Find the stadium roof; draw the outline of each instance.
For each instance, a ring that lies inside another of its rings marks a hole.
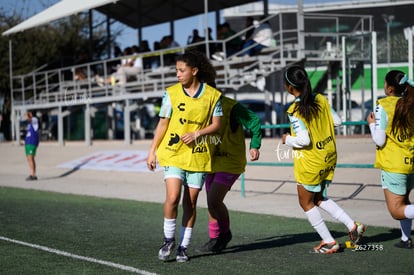
[[[401,28],[413,26],[414,22],[412,14],[414,7],[414,1],[410,0],[401,0],[397,1],[393,0],[365,0],[363,1],[346,1],[333,3],[329,3],[312,6],[308,5],[304,7],[305,12],[330,13],[354,15],[371,15],[374,20],[373,25],[375,31],[384,31],[386,28],[386,23],[384,17],[394,16],[390,23],[390,28]]]
[[[63,0],[59,2],[46,9],[4,32],[2,35],[8,35],[26,30],[32,28],[46,24],[55,20],[69,16],[87,10],[92,9],[98,6],[102,5],[106,5],[109,3],[119,1],[117,0]]]
[[[61,0],[61,1],[4,32],[3,35],[8,35],[46,24],[55,20],[69,16],[74,14],[92,9],[95,9],[104,14],[132,28],[139,28],[172,21],[200,14],[205,13],[207,6],[208,11],[214,11],[238,5],[257,1],[251,0],[219,0],[213,1],[203,0],[142,0]]]
[[[208,11],[215,11],[251,2],[258,2],[258,0],[216,0],[214,1],[190,0],[126,0],[121,0],[115,4],[100,6],[97,10],[133,28],[138,28],[168,22],[193,16],[204,13],[205,11],[205,3],[208,2]]]
[[[322,3],[308,3],[304,4],[303,9],[305,13],[318,13],[349,15],[368,15],[373,17],[373,25],[375,31],[384,31],[386,28],[386,23],[384,17],[390,16],[394,16],[391,23],[391,28],[402,28],[414,26],[414,19],[412,12],[414,9],[414,1],[410,0],[344,0],[339,2],[329,1]],[[223,16],[228,19],[235,18],[243,18],[247,16],[254,16],[262,13],[262,5],[253,2],[252,4],[236,6],[224,11]],[[269,7],[269,14],[280,13],[296,13],[298,8],[297,5],[271,4]]]

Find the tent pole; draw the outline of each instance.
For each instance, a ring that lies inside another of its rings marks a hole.
[[[110,18],[107,14],[106,19],[106,25],[107,41],[107,53],[108,59],[111,58],[111,48],[114,48],[112,47],[111,46],[111,35]]]
[[[408,73],[409,79],[413,79],[413,29],[411,28],[409,28],[408,35]]]
[[[298,11],[297,14],[297,22],[298,42],[299,49],[298,54],[298,58],[302,59],[303,58],[304,58],[305,43],[304,34],[304,17],[303,4],[303,0],[297,0]]]
[[[372,95],[373,105],[371,106],[375,106],[375,101],[376,103],[378,92],[377,94],[378,84],[378,80],[377,61],[377,34],[374,30],[374,32],[372,32],[372,41],[371,39],[372,46],[372,54],[371,58],[372,66]]]
[[[206,52],[206,56],[209,57],[210,57],[209,43],[209,39],[208,22],[208,0],[204,0],[205,19],[205,34]]]
[[[89,10],[89,57],[92,58],[93,56],[93,15],[92,10]]]
[[[16,123],[14,118],[16,117],[14,114],[15,110],[14,109],[13,87],[13,70],[12,45],[12,41],[13,40],[9,39],[9,72],[10,80],[9,78],[10,84],[10,94],[11,114],[11,127],[12,131],[11,132],[12,136],[11,138],[13,141],[18,134],[19,136],[19,133],[15,133],[15,126],[14,124]]]

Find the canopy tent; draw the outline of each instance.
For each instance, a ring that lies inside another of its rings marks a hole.
[[[23,31],[32,28],[46,24],[58,19],[91,9],[95,8],[99,6],[117,2],[118,0],[63,0],[33,16],[19,24],[4,32],[1,34],[4,36]]]
[[[101,0],[61,0],[61,1],[2,33],[2,35],[8,35],[49,23],[55,20],[63,18],[86,10],[95,9],[104,14],[132,28],[139,28],[172,21],[204,13],[206,12],[206,8],[210,11],[217,11],[224,8],[240,5],[251,2],[258,2],[250,0],[225,0],[209,1],[208,8],[204,1],[198,0]]]

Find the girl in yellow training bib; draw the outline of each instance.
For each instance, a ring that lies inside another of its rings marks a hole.
[[[176,73],[179,83],[167,88],[164,95],[159,115],[160,120],[155,131],[153,141],[147,159],[148,169],[155,170],[157,157],[160,165],[164,167],[164,176],[166,187],[166,197],[164,205],[164,242],[159,251],[158,256],[160,260],[167,260],[175,246],[175,237],[177,213],[183,184],[183,213],[176,262],[188,262],[187,250],[189,246],[196,217],[196,205],[199,192],[204,184],[206,172],[211,172],[212,167],[211,160],[211,146],[209,136],[219,130],[222,113],[220,99],[221,93],[205,83],[214,82],[216,73],[208,59],[200,52],[193,51],[185,53],[177,58],[176,65]]]
[[[332,200],[327,197],[326,187],[331,183],[333,177],[337,159],[336,143],[332,113],[328,102],[322,94],[313,94],[308,76],[305,70],[299,66],[291,66],[285,72],[284,77],[286,90],[296,98],[287,111],[291,126],[291,133],[282,135],[282,142],[294,148],[294,173],[297,184],[297,190],[300,204],[310,223],[320,236],[322,240],[320,244],[312,249],[317,253],[330,254],[338,251],[339,245],[332,236],[320,213],[319,208],[324,210],[347,227],[350,239],[353,245],[358,242],[366,228],[365,226],[352,220],[346,212]]]
[[[377,101],[375,112],[370,114],[367,118],[373,140],[376,145],[376,156],[375,167],[381,169],[381,181],[388,209],[393,218],[400,221],[401,233],[401,241],[395,245],[401,248],[412,248],[411,232],[412,220],[414,217],[414,207],[409,200],[409,195],[414,186],[414,88],[414,81],[408,79],[402,71],[392,70],[386,74],[384,85],[385,97]]]

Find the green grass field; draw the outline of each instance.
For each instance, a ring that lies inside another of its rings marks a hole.
[[[413,250],[398,249],[392,245],[399,240],[400,230],[370,226],[362,240],[361,245],[376,245],[383,250],[354,251],[348,248],[332,255],[323,255],[310,253],[311,248],[319,243],[320,239],[306,220],[237,212],[231,212],[233,239],[229,244],[228,249],[219,254],[201,253],[196,250],[208,240],[206,209],[199,208],[197,221],[189,253],[191,260],[186,263],[178,263],[174,260],[163,262],[156,257],[162,241],[162,229],[163,213],[161,204],[124,200],[99,198],[11,188],[0,188],[0,274],[127,274],[132,273],[151,274],[299,274],[412,274]],[[345,227],[341,224],[328,223],[329,228],[339,242],[344,243],[348,238]]]

